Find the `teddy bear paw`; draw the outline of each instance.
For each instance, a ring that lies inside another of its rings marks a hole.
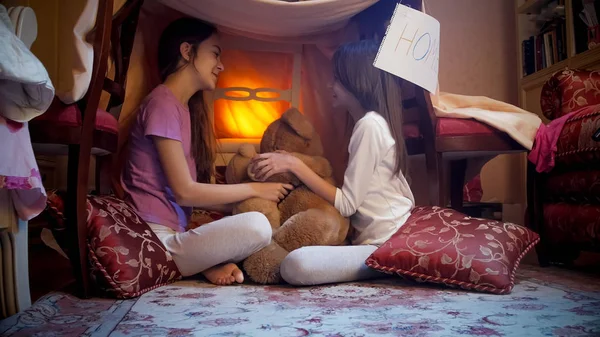
[[[281,283],[280,265],[284,258],[288,255],[287,251],[279,246],[276,242],[272,242],[271,244],[248,257],[243,263],[243,267],[246,273],[251,280],[257,283],[264,284],[276,284]]]

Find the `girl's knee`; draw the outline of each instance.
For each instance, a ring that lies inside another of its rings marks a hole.
[[[292,285],[311,285],[310,276],[313,272],[308,264],[311,263],[306,259],[308,258],[304,253],[305,247],[294,250],[285,257],[280,266],[280,274],[283,280]]]
[[[266,246],[270,244],[273,232],[270,223],[264,214],[256,212],[243,213],[247,218],[247,223],[250,225],[246,226],[248,231],[247,235],[254,240],[259,243],[263,246]]]

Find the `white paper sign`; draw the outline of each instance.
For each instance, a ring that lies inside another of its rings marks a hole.
[[[432,17],[404,5],[398,4],[379,50],[374,66],[411,82],[427,90],[432,93],[436,92],[438,81],[440,35],[440,23]]]

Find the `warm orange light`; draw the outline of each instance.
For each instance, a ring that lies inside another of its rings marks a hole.
[[[225,70],[220,74],[218,88],[243,87],[252,89],[259,88],[271,88],[283,90],[290,89],[291,83],[293,58],[291,54],[258,52],[244,52],[232,50],[226,50],[222,55],[222,61],[225,65]],[[283,112],[290,107],[290,103],[286,101],[264,102],[252,100],[248,101],[236,101],[224,99],[217,99],[214,104],[216,134],[218,138],[261,138],[267,126],[272,122],[280,117]],[[231,97],[245,97],[249,94],[245,92],[230,91],[226,94]],[[262,92],[256,95],[262,97],[277,97],[276,93]]]

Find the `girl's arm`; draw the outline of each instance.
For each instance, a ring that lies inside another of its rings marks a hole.
[[[230,204],[218,205],[207,206],[204,206],[203,209],[209,211],[214,211],[222,213],[226,213],[230,214],[233,210],[234,203]]]
[[[229,205],[253,197],[260,197],[275,201],[279,201],[294,187],[288,184],[271,183],[227,184],[208,184],[198,183],[193,180],[188,169],[182,145],[179,141],[167,138],[153,136],[154,141],[164,171],[169,185],[172,190],[177,202],[181,206],[186,206],[213,209],[228,209]]]
[[[336,187],[323,179],[311,169],[300,159],[287,153],[276,153],[267,153],[259,155],[257,158],[263,159],[267,159],[267,161],[259,162],[255,165],[255,170],[260,170],[260,168],[266,167],[265,171],[262,171],[257,174],[257,179],[262,180],[268,179],[271,175],[282,172],[290,172],[293,174],[315,193],[330,203],[334,204],[336,192]],[[268,166],[270,162],[272,166]],[[262,173],[266,171],[269,173]]]
[[[394,144],[384,137],[385,131],[384,126],[380,124],[377,120],[370,118],[363,118],[356,125],[349,143],[349,160],[348,165],[345,171],[343,186],[337,192],[335,198],[335,207],[339,210],[342,215],[347,217],[353,215],[364,201],[367,196],[373,176],[385,153],[393,148]]]
[[[314,192],[335,206],[343,216],[347,217],[353,215],[363,202],[366,197],[375,170],[381,161],[382,155],[394,145],[384,138],[384,128],[375,120],[366,118],[357,123],[350,141],[349,148],[350,156],[348,166],[344,175],[344,180],[342,188],[338,189],[321,178],[300,160],[292,155],[284,153],[269,153],[261,154],[255,157],[254,171],[258,179],[265,180],[274,174],[285,172],[292,172],[308,187]]]

